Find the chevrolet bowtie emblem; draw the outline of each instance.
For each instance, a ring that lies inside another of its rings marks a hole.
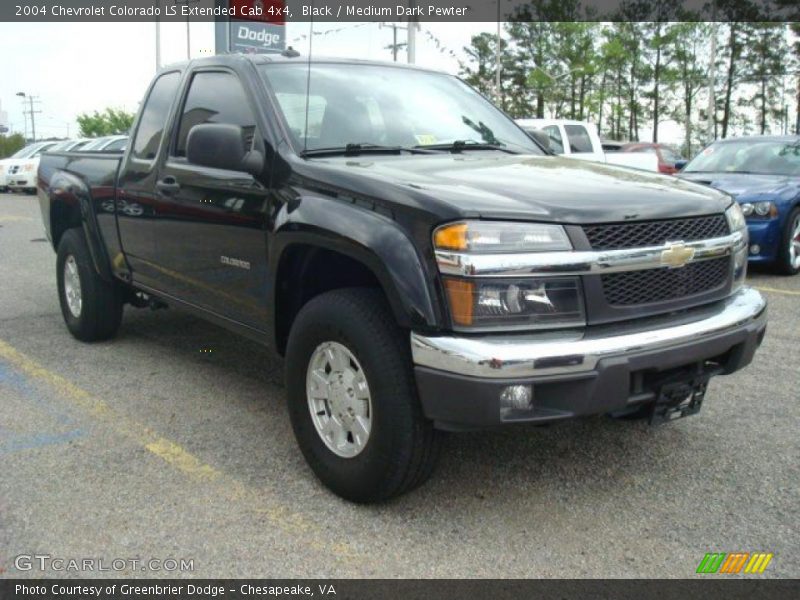
[[[669,248],[661,253],[661,261],[662,265],[672,268],[677,268],[685,266],[694,256],[695,252],[693,248],[686,247],[684,243],[681,242],[669,244]]]

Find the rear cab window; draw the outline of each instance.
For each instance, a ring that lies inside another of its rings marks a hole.
[[[589,133],[583,125],[565,125],[564,127],[570,147],[571,153],[593,153],[594,151]]]

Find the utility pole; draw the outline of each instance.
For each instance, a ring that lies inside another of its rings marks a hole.
[[[393,43],[385,48],[392,50],[393,58],[394,62],[397,62],[399,49],[406,44],[398,43],[397,38],[398,34],[398,30],[403,30],[408,28],[401,26],[399,26],[395,23],[380,23],[379,26],[380,28],[387,27],[391,27],[393,31]]]
[[[717,11],[717,7],[716,0],[712,0],[712,26],[708,77],[708,142],[716,140],[715,123],[716,112],[715,91],[715,63],[716,57],[717,25],[716,21]]]
[[[155,22],[156,38],[156,71],[159,71],[161,68],[161,53],[160,30],[160,22],[157,17]]]
[[[416,18],[412,16],[409,19],[407,29],[407,60],[408,64],[415,64],[416,44]],[[409,12],[413,14],[416,4],[416,0],[408,0]]]
[[[186,26],[186,42],[187,60],[191,60],[191,52],[190,29],[190,17],[191,16],[187,15]],[[199,2],[201,0],[175,0],[177,3],[190,4]]]
[[[29,114],[30,116],[32,133],[32,139],[34,143],[36,141],[35,118],[35,114],[39,114],[43,111],[39,110],[35,110],[34,105],[35,103],[39,104],[39,98],[36,96],[30,95],[23,92],[18,92],[16,95],[23,98],[23,104],[26,98],[27,99],[30,107],[28,111],[23,111],[24,114]]]
[[[155,42],[156,64],[156,72],[160,71],[161,67],[161,51],[160,28],[160,19],[157,15],[155,18]],[[158,7],[158,3],[157,1],[154,3],[157,9]]]

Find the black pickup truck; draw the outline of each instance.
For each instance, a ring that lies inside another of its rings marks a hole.
[[[88,343],[116,335],[125,304],[177,306],[265,344],[285,357],[289,411],[299,446],[316,475],[337,494],[357,502],[378,502],[412,489],[430,476],[439,452],[442,432],[492,427],[510,423],[545,423],[594,413],[647,418],[656,423],[697,412],[711,376],[733,372],[749,364],[766,330],[766,305],[760,293],[745,286],[747,231],[740,207],[724,193],[670,177],[557,157],[457,77],[418,68],[369,62],[253,56],[215,56],[168,68],[157,74],[144,99],[124,157],[68,153],[44,155],[39,168],[38,191],[43,221],[57,255],[57,287],[64,319],[73,336]]]

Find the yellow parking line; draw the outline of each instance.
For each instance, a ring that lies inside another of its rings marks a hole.
[[[800,296],[800,291],[786,290],[776,288],[761,286],[752,286],[758,290],[771,293],[775,293],[787,295],[793,295]]]
[[[213,466],[206,464],[179,445],[159,435],[151,429],[119,413],[104,401],[92,395],[65,378],[48,370],[0,338],[0,357],[30,377],[48,384],[73,405],[110,428],[118,434],[133,441],[174,468],[200,483],[214,486],[216,493],[230,500],[243,501],[253,511],[264,516],[280,529],[292,536],[294,543],[303,543],[307,546],[325,553],[339,563],[357,563],[358,556],[348,544],[324,541],[329,537],[325,529],[283,504],[276,498],[270,498],[269,490],[256,490],[248,487]]]
[[[199,479],[206,479],[211,480],[216,479],[220,476],[220,472],[208,465],[204,464],[195,457],[176,444],[164,438],[161,438],[145,444],[145,448],[157,456],[184,472]]]
[[[25,217],[9,215],[0,215],[0,222],[6,222],[29,221],[33,221],[34,219],[29,217]]]

